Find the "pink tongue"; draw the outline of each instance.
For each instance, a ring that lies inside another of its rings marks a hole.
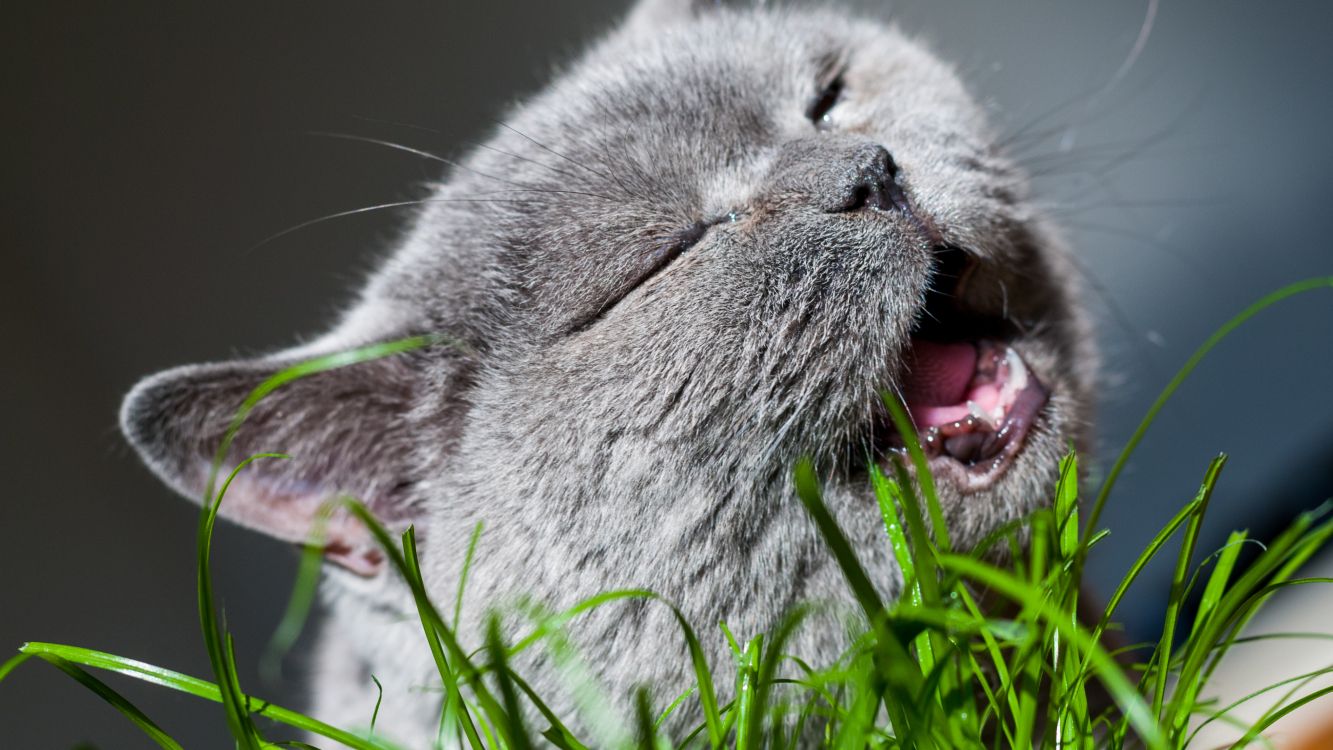
[[[918,407],[933,406],[958,405],[966,400],[967,388],[975,374],[978,357],[976,347],[970,343],[939,343],[920,340],[915,340],[907,355],[905,380],[902,385],[904,397],[914,412]]]

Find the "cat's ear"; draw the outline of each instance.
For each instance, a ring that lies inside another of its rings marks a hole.
[[[219,487],[229,471],[248,456],[263,452],[287,453],[291,459],[260,459],[241,470],[222,500],[220,515],[281,539],[295,542],[307,540],[322,504],[346,495],[365,502],[377,516],[394,526],[413,522],[419,510],[409,503],[414,476],[408,420],[422,383],[422,353],[411,351],[318,372],[282,385],[260,401],[237,432],[218,478]],[[121,410],[121,429],[149,466],[170,486],[198,502],[202,499],[216,453],[243,402],[255,388],[283,369],[316,356],[352,348],[334,340],[257,359],[175,368],[144,379],[127,395]],[[325,527],[325,552],[329,559],[361,575],[373,575],[383,567],[384,557],[367,530],[344,510],[336,511]]]
[[[719,0],[639,0],[630,12],[624,27],[631,30],[643,30],[647,31],[660,28],[664,25],[685,21],[720,5]]]

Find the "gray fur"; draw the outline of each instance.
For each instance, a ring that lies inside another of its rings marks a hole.
[[[629,587],[651,588],[677,604],[702,634],[716,668],[730,658],[713,625],[723,620],[743,639],[770,628],[784,610],[804,599],[846,604],[845,584],[789,487],[795,460],[812,455],[827,484],[828,502],[887,597],[901,585],[867,481],[855,468],[877,393],[895,384],[909,331],[930,280],[933,242],[942,238],[981,257],[972,304],[1009,316],[1030,331],[1014,345],[1054,395],[1016,463],[990,488],[967,491],[947,473],[939,480],[953,536],[963,546],[1048,498],[1065,445],[1084,436],[1093,357],[1062,246],[1027,200],[1025,179],[994,147],[983,117],[950,68],[891,28],[830,12],[719,9],[697,3],[646,0],[630,19],[539,95],[522,106],[424,201],[411,231],[335,330],[313,344],[253,362],[182,368],[148,379],[127,397],[124,430],[156,472],[180,491],[197,497],[205,464],[243,393],[281,365],[312,354],[432,330],[466,343],[328,373],[276,392],[242,431],[235,455],[266,449],[293,453],[294,461],[252,467],[223,513],[289,539],[314,506],[336,491],[362,496],[397,527],[413,521],[422,535],[425,577],[437,602],[452,602],[468,534],[479,520],[487,525],[467,592],[462,638],[477,646],[484,608],[531,597],[557,609],[599,591]],[[330,569],[323,588],[329,608],[312,688],[317,715],[342,724],[367,716],[374,700],[371,671],[386,685],[380,728],[413,747],[428,746],[439,712],[439,693],[412,689],[438,683],[404,588],[377,563],[365,535],[349,522],[334,525],[335,559],[370,576]],[[667,701],[691,680],[682,637],[665,606],[616,603],[579,620],[573,628],[590,670],[617,707],[639,683]],[[869,148],[889,149],[918,211],[941,236],[930,238],[898,212],[837,212]],[[536,654],[518,666],[559,711],[575,703],[550,661]],[[844,68],[846,92],[823,131],[804,116],[820,82]],[[802,630],[791,650],[826,664],[843,646],[837,626]],[[687,252],[637,286],[656,253],[701,220],[709,229]]]

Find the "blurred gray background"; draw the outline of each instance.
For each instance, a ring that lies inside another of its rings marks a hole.
[[[264,350],[317,330],[396,233],[403,216],[384,211],[305,228],[247,255],[246,249],[273,233],[327,213],[414,197],[417,183],[437,176],[436,165],[404,154],[307,134],[329,130],[392,140],[451,157],[488,131],[506,104],[540,87],[552,68],[617,19],[626,2],[530,3],[506,1],[461,4],[252,3],[248,5],[7,3],[0,28],[3,68],[3,274],[3,499],[0,517],[0,657],[27,639],[79,643],[200,675],[209,672],[196,622],[193,570],[195,507],[169,494],[127,451],[114,428],[118,400],[138,376],[172,365]],[[1333,272],[1333,250],[1326,229],[1333,198],[1333,97],[1333,6],[1327,3],[1163,0],[1141,54],[1122,76],[1145,19],[1145,3],[990,2],[942,3],[916,0],[864,7],[930,40],[987,103],[1074,241],[1089,277],[1108,372],[1099,433],[1103,468],[1173,371],[1208,333],[1254,298],[1297,278]],[[1160,524],[1193,495],[1209,457],[1231,453],[1204,544],[1210,550],[1235,526],[1265,534],[1333,493],[1333,293],[1286,302],[1224,342],[1162,415],[1119,487],[1104,521],[1114,532],[1097,553],[1093,575],[1105,591]],[[227,526],[215,541],[216,582],[237,641],[247,687],[299,707],[300,649],[279,684],[262,683],[252,668],[283,608],[296,557],[288,547]],[[45,664],[32,663],[0,685],[0,745],[18,748],[149,747],[148,741],[99,700]],[[189,748],[228,748],[221,711],[192,697],[112,679]],[[1152,639],[1169,569],[1157,566],[1122,612],[1131,640]]]

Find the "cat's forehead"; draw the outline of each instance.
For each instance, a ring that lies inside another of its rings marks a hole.
[[[521,119],[532,131],[576,149],[589,142],[619,158],[662,161],[668,148],[691,156],[680,163],[698,166],[739,161],[756,146],[810,132],[809,107],[824,86],[837,77],[845,78],[844,124],[867,134],[909,119],[930,130],[942,126],[969,134],[982,131],[976,108],[953,73],[922,46],[883,23],[809,11],[732,12],[718,11],[659,29],[631,29],[614,36],[574,66],[556,85],[525,107]]]

